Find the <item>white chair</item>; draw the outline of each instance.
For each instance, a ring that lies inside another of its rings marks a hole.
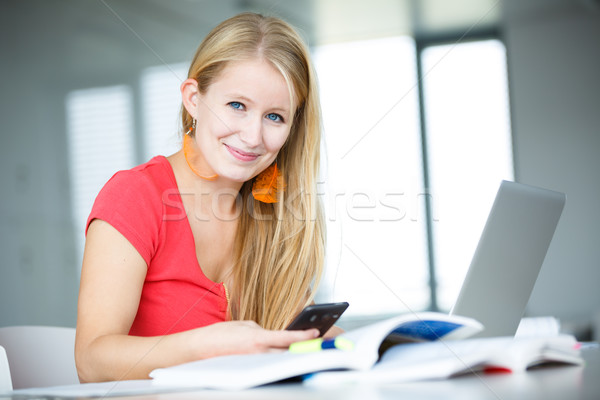
[[[0,393],[7,392],[12,390],[12,382],[7,358],[5,350],[1,345],[0,347]]]
[[[12,388],[16,389],[73,384],[79,383],[74,360],[75,328],[39,326],[12,326],[0,328],[0,346],[4,347],[7,356],[9,369],[8,376],[12,376]],[[0,389],[2,386],[2,358],[0,353]]]

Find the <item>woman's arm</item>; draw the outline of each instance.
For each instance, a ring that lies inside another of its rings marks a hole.
[[[166,336],[148,337],[127,336],[136,314],[147,269],[145,261],[129,241],[108,223],[97,219],[90,224],[87,235],[79,296],[75,356],[78,373],[82,382],[148,378],[149,372],[156,368],[169,366],[204,358],[227,354],[260,352],[286,348],[293,342],[312,338],[318,335],[317,330],[299,331],[270,331],[260,328],[256,323],[249,321],[229,321]]]

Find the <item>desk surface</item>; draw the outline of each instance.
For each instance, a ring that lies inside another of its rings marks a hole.
[[[596,347],[583,349],[583,355],[586,362],[585,366],[555,366],[541,368],[522,373],[509,374],[471,375],[446,380],[382,385],[346,385],[329,388],[321,388],[317,389],[305,386],[300,383],[279,383],[242,391],[231,392],[208,390],[110,398],[117,400],[175,400],[220,399],[259,399],[263,400],[276,399],[360,399],[379,400],[405,398],[417,398],[421,400],[433,399],[480,400],[523,400],[562,400],[566,399],[595,400],[600,399],[600,348]],[[14,400],[25,398],[15,395]]]

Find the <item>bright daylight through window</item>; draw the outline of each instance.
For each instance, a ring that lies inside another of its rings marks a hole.
[[[438,307],[443,310],[449,310],[453,305],[467,270],[500,183],[502,179],[513,180],[513,166],[505,46],[498,40],[485,40],[458,44],[426,47],[422,55],[423,65],[424,101],[430,189],[433,209],[433,244],[437,283]]]
[[[350,305],[347,315],[356,315],[401,312],[426,308],[429,302],[425,224],[425,216],[421,208],[422,176],[415,52],[414,43],[409,37],[392,38],[328,45],[314,49],[314,59],[319,79],[324,119],[324,186],[328,236],[327,259],[327,274],[323,288],[323,301],[331,300],[348,301]]]
[[[128,86],[113,86],[111,87],[86,89],[71,92],[66,99],[67,129],[69,151],[71,190],[74,223],[80,259],[83,253],[84,233],[85,224],[95,198],[106,181],[118,170],[132,167],[134,163],[133,120],[133,100],[131,90]]]
[[[180,125],[181,96],[180,89],[181,82],[187,78],[187,63],[182,63],[148,68],[142,71],[141,82],[142,114],[144,157],[143,163],[157,155],[169,156],[179,150],[181,146],[181,139],[179,133]]]

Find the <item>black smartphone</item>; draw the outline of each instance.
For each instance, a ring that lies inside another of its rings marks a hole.
[[[345,302],[339,302],[335,303],[326,303],[311,305],[307,306],[292,322],[285,330],[302,330],[314,328],[318,328],[321,336],[323,336],[349,306],[349,303]]]

